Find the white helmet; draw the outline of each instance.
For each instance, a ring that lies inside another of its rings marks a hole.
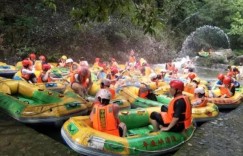
[[[80,63],[80,66],[83,66],[88,67],[89,65],[87,61],[80,61],[79,65]]]
[[[98,93],[97,97],[100,97],[102,99],[106,99],[110,100],[111,98],[111,93],[106,89],[101,89]]]
[[[66,61],[66,63],[72,63],[73,61],[73,59],[72,58],[68,58]]]
[[[200,87],[199,87],[195,89],[194,92],[196,94],[200,94],[198,93],[202,94],[205,94],[204,88]]]
[[[157,74],[155,73],[151,73],[149,77],[150,77],[151,80],[157,78]]]

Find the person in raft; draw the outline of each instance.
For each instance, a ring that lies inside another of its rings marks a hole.
[[[150,116],[154,131],[165,131],[180,132],[190,127],[192,121],[191,112],[192,109],[191,104],[188,97],[181,94],[184,89],[184,85],[182,81],[178,80],[172,80],[170,83],[170,92],[174,97],[170,103],[169,104],[167,109],[164,105],[161,108],[161,112],[152,112]]]
[[[122,122],[120,122],[118,117],[119,107],[117,104],[111,104],[110,102],[111,96],[110,92],[106,89],[101,89],[101,90],[97,96],[99,101],[99,102],[94,105],[92,111],[90,115],[90,119],[92,123],[94,129],[113,135],[123,137],[125,137],[126,131],[126,125]]]
[[[83,65],[81,65],[78,69],[74,71],[70,77],[71,87],[74,91],[74,92],[78,94],[82,97],[84,97],[88,95],[88,92],[91,87],[93,83],[91,77],[91,73],[88,67],[89,66]]]
[[[51,67],[50,64],[43,64],[42,67],[42,71],[37,80],[38,83],[43,83],[52,82],[56,80],[60,80],[63,78],[55,78],[51,76],[51,69],[50,71]]]
[[[21,77],[25,80],[30,83],[36,83],[37,81],[36,75],[35,75],[33,66],[31,61],[27,59],[24,59],[22,62],[23,68],[21,70],[21,75],[22,75]]]

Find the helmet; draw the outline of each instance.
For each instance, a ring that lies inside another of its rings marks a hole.
[[[199,87],[195,89],[194,92],[196,94],[200,94],[198,93],[202,94],[205,94],[205,92],[203,88],[201,87]]]
[[[218,73],[218,78],[219,80],[223,81],[223,80],[225,76],[221,73],[219,75]]]
[[[116,74],[118,73],[118,69],[116,68],[111,68],[111,73]]]
[[[87,61],[80,61],[79,65],[82,66],[88,67],[89,65]]]
[[[200,83],[200,79],[197,77],[196,77],[192,80],[195,82],[199,84]]]
[[[65,55],[64,54],[61,58],[61,59],[66,60],[67,60],[67,56]]]
[[[66,60],[66,63],[72,63],[73,61],[74,60],[70,58]]]
[[[173,88],[183,91],[184,89],[184,83],[182,81],[178,80],[172,80],[170,83],[170,87]]]
[[[97,97],[101,97],[99,98],[104,99],[110,100],[111,96],[111,93],[106,89],[101,89],[98,93]]]
[[[108,79],[103,79],[101,83],[105,86],[110,87],[110,80]]]
[[[224,84],[229,85],[231,82],[231,78],[227,76],[227,77],[224,78],[223,83]]]
[[[43,64],[42,66],[42,70],[46,71],[52,68],[51,67],[49,64]]]
[[[156,77],[157,79],[157,74],[155,73],[151,73],[149,77],[150,77],[151,80],[155,79]]]
[[[192,80],[193,79],[197,76],[196,75],[195,73],[189,73],[188,77]]]
[[[26,59],[22,61],[22,65],[25,67],[31,65],[31,61]]]
[[[29,57],[31,60],[36,59],[36,55],[33,53],[32,52],[29,56]]]
[[[46,57],[44,55],[40,55],[39,58],[39,60],[44,61],[46,61]]]

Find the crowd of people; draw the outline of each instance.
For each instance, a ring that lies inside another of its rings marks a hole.
[[[124,137],[126,133],[126,125],[119,121],[118,114],[119,110],[119,106],[111,103],[111,99],[114,99],[116,94],[114,88],[109,87],[115,85],[120,78],[122,78],[124,73],[128,71],[131,73],[139,71],[141,76],[149,77],[151,82],[158,84],[159,81],[164,81],[165,75],[172,79],[169,84],[170,88],[170,94],[172,95],[173,99],[167,107],[163,106],[161,108],[161,112],[152,112],[150,116],[154,130],[169,131],[179,132],[189,127],[191,123],[191,111],[192,107],[204,107],[207,103],[207,98],[217,97],[226,98],[232,97],[235,93],[235,88],[240,87],[240,83],[238,81],[240,73],[236,67],[229,66],[227,74],[220,73],[217,78],[218,78],[215,87],[220,88],[220,95],[215,95],[206,85],[201,83],[199,78],[192,68],[190,68],[190,62],[188,62],[186,66],[184,66],[182,71],[188,81],[186,84],[177,78],[179,78],[178,69],[172,61],[169,61],[164,68],[157,72],[153,69],[144,58],[137,59],[135,55],[135,51],[131,49],[128,60],[123,67],[119,65],[115,58],[111,58],[109,62],[102,61],[101,58],[95,58],[94,64],[92,66],[93,70],[96,70],[96,77],[101,80],[100,89],[96,95],[93,109],[90,115],[90,118],[93,124],[93,128],[114,135]],[[81,58],[78,63],[74,62],[73,59],[63,55],[57,63],[56,67],[67,68],[69,71],[70,85],[74,92],[82,97],[86,97],[90,88],[93,86],[92,78],[91,67],[85,59]],[[42,83],[51,82],[62,79],[54,77],[51,73],[51,69],[53,65],[47,62],[47,58],[43,55],[39,55],[40,67],[35,66],[37,56],[32,52],[27,59],[22,60],[22,64],[21,75],[23,79],[31,83]],[[142,86],[138,96],[145,98],[149,98],[149,89],[147,90]],[[194,99],[190,101],[187,95],[183,95],[183,91],[190,93],[194,95]],[[41,68],[42,72],[37,77],[35,73],[36,68]],[[102,113],[106,114],[106,118],[102,119]],[[104,121],[109,124],[102,125]]]

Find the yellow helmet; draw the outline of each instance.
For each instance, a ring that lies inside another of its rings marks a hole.
[[[193,81],[199,84],[200,83],[200,79],[197,77],[193,79]]]
[[[61,58],[61,59],[66,60],[67,60],[67,56],[65,55],[64,54]]]

